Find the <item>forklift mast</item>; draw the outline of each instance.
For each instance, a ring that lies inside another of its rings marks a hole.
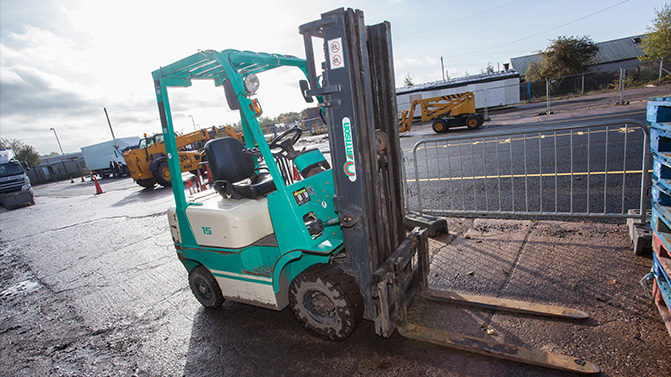
[[[334,206],[343,227],[344,242],[347,258],[342,267],[345,272],[355,277],[364,299],[365,309],[364,318],[376,321],[376,333],[389,337],[404,316],[405,310],[423,281],[423,275],[416,265],[408,267],[412,258],[426,239],[421,230],[412,233],[407,243],[404,221],[400,142],[398,134],[395,87],[391,45],[390,24],[386,22],[370,26],[364,24],[363,11],[343,8],[322,14],[321,19],[302,25],[298,30],[304,37],[309,85],[302,83],[303,95],[309,103],[313,96],[320,96],[327,120],[334,173],[335,192]],[[325,60],[322,64],[321,82],[318,82],[313,37],[323,38]],[[389,274],[395,259],[397,264],[396,268],[409,272],[395,288]],[[388,291],[402,291],[401,297],[387,297]],[[403,258],[394,258],[395,252]]]

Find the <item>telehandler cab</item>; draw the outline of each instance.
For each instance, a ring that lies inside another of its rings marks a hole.
[[[278,310],[289,306],[298,322],[313,334],[333,341],[346,339],[363,319],[374,321],[377,334],[389,338],[396,329],[401,335],[464,350],[549,367],[585,373],[599,372],[597,365],[572,357],[526,349],[410,324],[405,315],[415,295],[419,294],[439,300],[483,305],[487,307],[577,318],[587,315],[570,309],[483,297],[465,296],[428,289],[427,276],[429,265],[427,232],[419,228],[405,234],[401,166],[389,22],[366,27],[362,11],[342,8],[324,14],[318,20],[299,26],[304,39],[306,59],[285,55],[233,50],[202,51],[152,72],[176,205],[168,211],[169,224],[178,257],[189,273],[189,284],[196,298],[207,308],[217,308],[227,299]],[[217,192],[201,193],[187,199],[181,177],[167,87],[189,87],[193,80],[212,80],[216,86],[223,87],[229,107],[240,112],[245,144],[231,137],[208,141],[205,149]],[[299,85],[306,102],[318,101],[326,115],[332,159],[330,164],[317,149],[299,150],[294,147],[302,132],[291,128],[267,143],[257,120],[263,111],[255,94],[259,84],[256,74],[284,66],[299,68],[306,77]],[[318,77],[312,38],[322,38],[325,57]],[[301,174],[302,180],[293,180],[291,162]]]

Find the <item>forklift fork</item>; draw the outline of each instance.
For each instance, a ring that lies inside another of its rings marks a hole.
[[[405,323],[398,328],[399,334],[405,337],[468,352],[534,365],[584,374],[592,374],[601,372],[596,364],[574,357],[505,344],[431,328]]]
[[[429,299],[442,302],[476,306],[481,308],[572,319],[587,319],[589,314],[578,310],[567,308],[492,297],[467,295],[446,291],[430,289],[427,282],[429,264],[428,251],[428,238],[426,229],[415,228],[405,240],[398,246],[393,254],[375,273],[376,288],[378,303],[378,315],[375,320],[376,332],[381,336],[390,337],[396,328],[401,336],[460,350],[539,366],[585,374],[598,373],[600,368],[592,363],[578,358],[506,344],[409,323],[407,319],[408,308],[417,294]]]

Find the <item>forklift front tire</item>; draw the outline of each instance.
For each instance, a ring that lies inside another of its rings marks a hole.
[[[339,341],[346,339],[360,323],[363,317],[364,307],[363,298],[354,278],[344,273],[340,267],[327,264],[318,264],[308,268],[300,274],[292,281],[289,292],[289,299],[292,311],[297,321],[306,329],[313,334],[326,340]]]
[[[214,276],[210,273],[208,269],[201,265],[193,268],[189,274],[189,284],[193,294],[204,307],[210,309],[215,309],[219,307],[223,304],[224,300],[221,290]]]

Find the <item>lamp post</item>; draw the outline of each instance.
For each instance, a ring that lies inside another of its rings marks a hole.
[[[187,115],[192,119],[193,127],[194,127],[194,131],[198,130],[196,128],[196,126],[195,121],[193,116],[191,115]]]
[[[107,111],[105,107],[104,106],[104,110],[109,127],[114,141],[116,145],[116,140],[112,127]]]
[[[60,142],[56,132],[55,128],[51,128],[49,129],[53,131],[60,149],[62,155],[64,155],[64,153]]]
[[[55,128],[50,128],[54,133],[55,136],[61,152],[62,157],[64,154],[62,147],[56,132]],[[67,174],[67,168],[65,165],[65,160],[64,162],[62,158],[61,161],[62,166],[63,164],[64,174]],[[57,176],[58,178],[58,175]]]

